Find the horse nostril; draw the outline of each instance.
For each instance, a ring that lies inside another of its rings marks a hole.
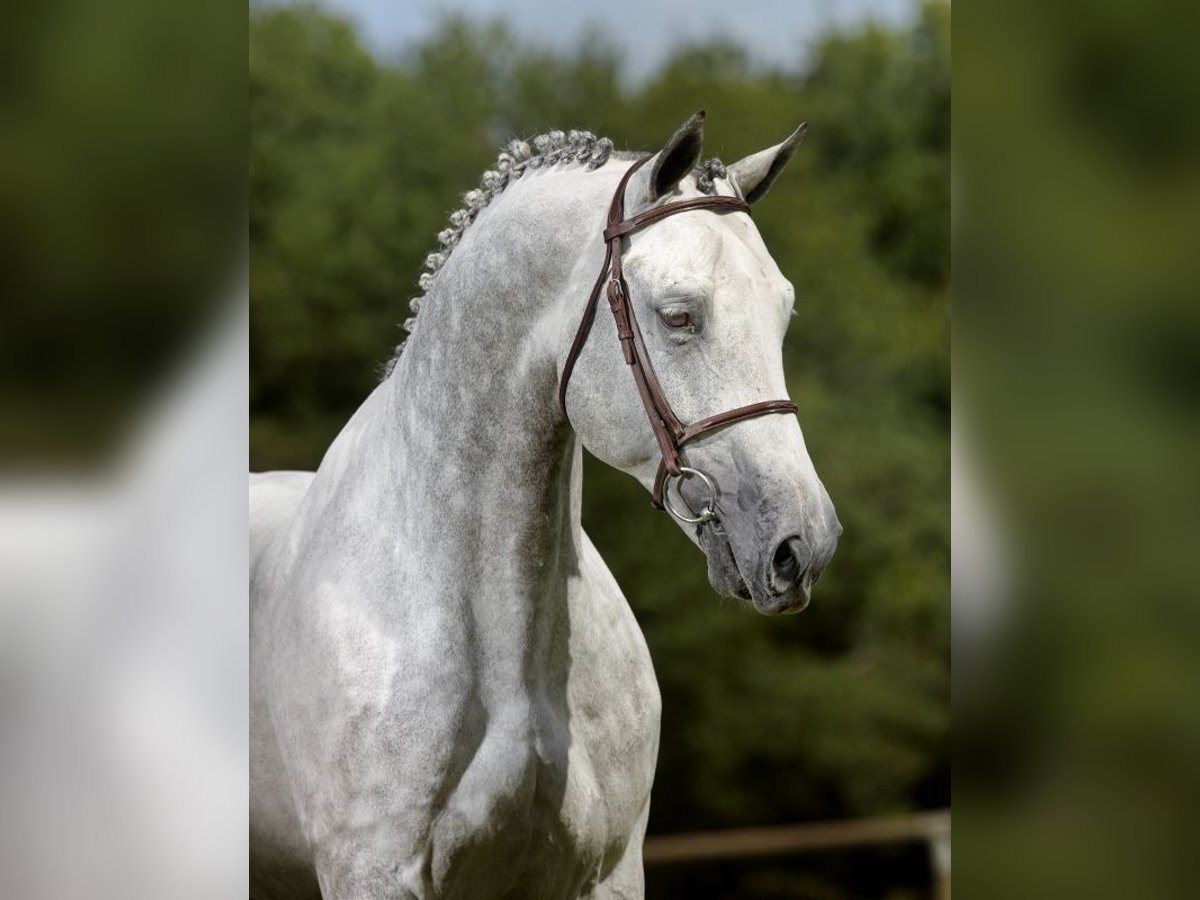
[[[773,586],[776,592],[783,593],[801,580],[811,561],[811,554],[806,543],[798,537],[793,536],[784,540],[778,547],[773,556]]]
[[[799,575],[799,567],[794,555],[786,542],[778,547],[774,555],[774,567],[775,573],[781,580],[792,581]]]

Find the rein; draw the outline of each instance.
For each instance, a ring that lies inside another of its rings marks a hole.
[[[750,212],[750,206],[739,198],[722,196],[700,197],[655,207],[626,219],[624,215],[625,192],[632,175],[651,158],[643,157],[631,166],[622,177],[612,199],[602,237],[606,245],[605,259],[566,359],[559,387],[559,405],[566,416],[566,396],[571,374],[593,326],[599,299],[607,284],[607,299],[615,321],[623,356],[633,376],[660,450],[661,457],[652,492],[652,504],[657,509],[665,509],[682,522],[693,524],[717,520],[717,490],[712,478],[700,470],[684,465],[683,450],[685,444],[705,434],[738,422],[769,414],[795,414],[798,408],[789,400],[776,400],[754,403],[716,414],[685,426],[674,413],[663,392],[650,360],[629,296],[621,265],[623,237],[647,225],[674,214],[699,209]],[[705,484],[710,495],[706,506],[697,514],[680,492],[688,516],[673,507],[669,492],[669,479],[699,477]]]

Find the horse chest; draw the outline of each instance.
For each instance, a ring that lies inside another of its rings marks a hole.
[[[589,546],[583,555],[585,577],[570,590],[567,612],[530,657],[503,655],[503,640],[487,645],[461,640],[461,619],[447,603],[412,606],[403,627],[380,628],[397,614],[376,615],[348,589],[324,603],[281,605],[295,634],[293,655],[275,663],[282,676],[271,681],[281,751],[297,808],[296,829],[303,832],[332,896],[376,896],[361,885],[385,884],[409,892],[400,896],[511,900],[586,896],[640,840],[657,751],[659,696],[646,644],[627,605]],[[499,635],[503,621],[485,634]]]
[[[622,854],[645,803],[652,777],[656,722],[647,721],[641,735],[641,753],[616,764],[620,753],[630,751],[630,733],[619,734],[620,722],[604,716],[580,715],[541,721],[523,742],[501,736],[482,743],[429,834],[433,882],[448,895],[477,896],[575,896],[600,879]]]
[[[658,734],[658,694],[650,670],[624,669],[621,687],[585,681],[560,692],[561,704],[545,698],[531,705],[527,732],[490,734],[480,745],[451,795],[431,835],[435,883],[463,890],[463,897],[506,897],[505,880],[512,879],[512,890],[531,885],[546,886],[548,897],[576,896],[607,874],[638,830],[652,782]]]

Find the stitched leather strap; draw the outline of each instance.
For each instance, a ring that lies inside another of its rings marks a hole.
[[[775,400],[755,403],[708,417],[687,427],[677,441],[680,446],[704,434],[747,419],[769,414],[794,414],[799,410],[791,400]],[[662,497],[668,475],[675,475],[679,472],[670,472],[664,460],[659,466],[655,479],[652,497],[654,506],[662,508]]]
[[[566,396],[570,378],[577,360],[589,336],[594,320],[599,297],[604,287],[612,257],[612,244],[607,246],[604,264],[590,295],[582,318],[565,361],[559,387],[559,407],[567,419]]]
[[[750,212],[750,207],[740,198],[723,196],[701,197],[658,206],[624,219],[624,196],[630,179],[651,157],[644,157],[633,164],[622,177],[612,199],[602,237],[606,245],[605,260],[588,300],[564,365],[559,387],[559,405],[566,417],[566,396],[571,375],[590,333],[601,294],[605,293],[615,322],[623,357],[630,368],[661,454],[652,496],[653,506],[663,509],[663,494],[668,476],[678,476],[681,470],[683,445],[704,434],[747,419],[769,414],[796,413],[797,407],[789,400],[767,401],[751,404],[711,416],[686,427],[676,416],[663,392],[650,360],[622,271],[622,239],[633,231],[673,214],[698,209]]]
[[[712,196],[691,199],[655,207],[629,218],[611,225],[602,232],[603,239],[607,242],[636,230],[652,222],[676,213],[694,209],[718,209],[725,208],[749,213],[751,207],[739,198],[723,196]]]
[[[614,242],[606,241],[606,252],[605,259],[585,307],[584,313],[565,362],[559,385],[559,403],[561,411],[567,418],[566,395],[573,369],[590,333],[599,299],[602,292],[612,264],[614,252]],[[626,186],[633,175],[646,161],[647,156],[633,164],[621,178],[610,205],[608,220],[610,224],[620,220]]]

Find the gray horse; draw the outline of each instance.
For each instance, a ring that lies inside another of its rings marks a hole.
[[[600,235],[615,187],[636,159],[584,132],[554,132],[510,145],[439,237],[443,249],[429,257],[411,333],[385,377],[336,438],[316,473],[277,472],[251,476],[251,894],[258,897],[376,900],[407,898],[641,898],[644,893],[641,854],[659,738],[660,697],[646,643],[617,584],[580,525],[582,448],[652,487],[660,455],[610,316],[601,309],[569,383],[566,417],[556,396],[564,361],[605,252]],[[780,349],[795,297],[745,212],[694,210],[661,221],[625,239],[624,276],[661,384],[683,422],[786,394]],[[702,467],[717,485],[720,520],[682,527],[706,552],[712,587],[772,614],[802,609],[841,532],[793,415],[769,415],[711,432],[687,446],[688,465]],[[729,166],[700,161],[703,114],[696,114],[628,181],[626,215],[690,197],[728,195],[756,203],[781,171],[804,132]]]

